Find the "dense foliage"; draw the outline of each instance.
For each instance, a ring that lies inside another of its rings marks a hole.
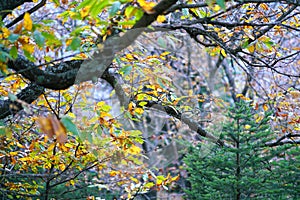
[[[186,189],[187,199],[275,199],[299,199],[299,186],[300,182],[298,178],[300,173],[299,147],[295,147],[288,145],[284,147],[270,147],[263,145],[273,137],[270,122],[272,114],[270,111],[265,113],[259,118],[257,110],[244,101],[240,101],[233,107],[229,109],[228,116],[228,122],[224,123],[221,136],[228,144],[232,144],[230,148],[216,148],[212,149],[211,153],[205,156],[201,156],[201,143],[196,147],[191,147],[189,154],[186,156],[185,161],[189,175],[188,179],[192,188]]]
[[[272,157],[272,178],[272,184],[281,184],[278,180],[286,180],[285,191],[296,191],[297,179],[292,183],[298,160],[297,147],[300,135],[299,22],[300,2],[292,0],[234,0],[230,1],[220,0],[75,0],[8,0],[0,2],[0,195],[4,199],[30,198],[34,199],[69,198],[72,193],[78,198],[116,198],[121,199],[150,198],[182,198],[183,194],[179,188],[186,188],[186,173],[182,166],[182,152],[186,151],[178,141],[182,139],[186,142],[207,144],[207,154],[216,143],[219,147],[212,150],[219,160],[218,152],[224,152],[228,158],[237,154],[234,142],[219,136],[218,123],[225,120],[236,124],[235,119],[226,118],[224,114],[228,107],[238,104],[240,98],[252,101],[255,110],[260,109],[262,113],[255,113],[251,119],[247,109],[240,112],[240,117],[249,121],[249,130],[224,127],[233,131],[248,131],[255,143],[247,143],[243,150],[254,155],[249,157],[258,167],[244,166],[251,173],[262,173],[262,179],[271,173],[265,170],[258,153],[263,149],[271,149],[263,154],[269,162]],[[240,194],[242,183],[233,180],[235,190],[231,194]],[[257,126],[267,120],[272,128]],[[286,195],[282,189],[271,192]],[[216,172],[210,171],[211,178],[217,177]],[[253,147],[260,148],[258,152],[252,151]],[[256,195],[272,190],[268,188]],[[253,178],[249,184],[259,181]],[[199,151],[204,152],[203,144]]]

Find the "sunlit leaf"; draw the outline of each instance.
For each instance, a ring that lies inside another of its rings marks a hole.
[[[245,125],[244,129],[245,127],[245,131],[246,130],[250,129],[252,127],[249,125]]]
[[[33,30],[32,29],[32,20],[29,13],[26,12],[24,16],[24,28],[29,31]]]
[[[157,18],[157,22],[160,22],[161,23],[165,21],[166,19],[167,18],[163,15],[159,15]]]
[[[18,51],[16,47],[17,46],[13,46],[10,50],[10,54],[12,57],[12,58],[16,59],[18,56]]]
[[[267,104],[263,104],[263,108],[265,112],[266,110],[267,112],[268,108]]]

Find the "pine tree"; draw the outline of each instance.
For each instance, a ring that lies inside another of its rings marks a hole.
[[[188,179],[191,184],[191,188],[186,190],[187,199],[234,199],[238,200],[243,199],[296,199],[300,191],[299,186],[299,153],[297,151],[298,147],[291,146],[277,147],[267,147],[265,143],[274,139],[274,134],[269,123],[271,112],[265,112],[264,116],[255,119],[254,115],[258,116],[256,110],[252,109],[249,103],[240,100],[235,107],[229,108],[228,117],[229,121],[224,124],[221,136],[231,147],[224,148],[216,147],[212,149],[212,152],[205,157],[201,157],[201,145],[191,148],[190,154],[184,160],[186,164],[189,175]],[[277,156],[284,153],[291,155],[283,159]]]

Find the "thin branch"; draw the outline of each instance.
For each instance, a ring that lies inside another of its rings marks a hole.
[[[8,28],[12,27],[14,25],[23,19],[26,12],[30,14],[31,14],[39,9],[45,5],[47,0],[41,0],[41,2],[29,10],[25,12],[19,16],[11,22],[5,26]]]

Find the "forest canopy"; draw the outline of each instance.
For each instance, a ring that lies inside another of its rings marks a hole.
[[[255,134],[255,140],[241,144],[262,148],[256,156],[266,158],[268,162],[284,158],[282,170],[298,155],[296,150],[300,142],[300,58],[299,28],[300,2],[293,0],[231,0],[191,0],[187,1],[167,0],[154,1],[138,0],[80,0],[76,1],[60,0],[8,0],[0,2],[0,177],[0,196],[4,198],[68,198],[70,193],[77,191],[78,198],[102,197],[109,199],[117,198],[130,199],[163,195],[165,190],[180,196],[187,190],[193,188],[192,175],[186,166],[197,157],[206,156],[212,151],[215,158],[208,157],[197,170],[209,165],[212,172],[217,169],[207,163],[219,158],[218,149],[222,152],[236,152],[239,146],[234,134]],[[249,113],[246,117],[227,113],[239,108],[241,102],[246,102],[242,110]],[[295,162],[292,172],[299,173],[299,163]],[[250,121],[237,128],[238,119]],[[236,199],[244,197],[237,186]],[[227,130],[230,122],[234,128],[231,136]],[[187,152],[196,152],[196,153],[186,158]],[[287,186],[291,178],[286,175],[286,181]],[[278,170],[279,164],[273,167]]]

